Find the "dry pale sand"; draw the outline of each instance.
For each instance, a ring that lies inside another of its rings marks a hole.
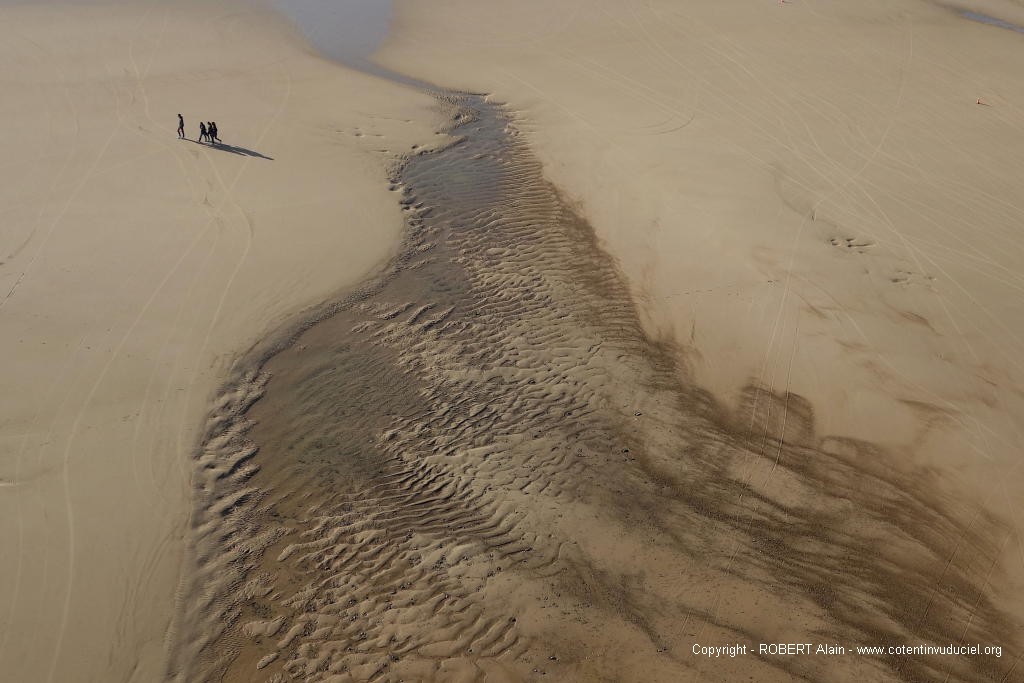
[[[743,420],[698,384],[680,379],[678,349],[647,337],[622,273],[593,240],[593,229],[562,199],[505,110],[478,97],[441,97],[454,122],[451,147],[413,157],[395,176],[408,216],[402,250],[382,275],[271,338],[241,361],[211,412],[197,462],[194,553],[170,669],[175,681],[573,681],[788,680],[1019,681],[1020,624],[1008,607],[1002,554],[1016,531],[944,478],[870,441],[821,433],[811,403],[796,395],[749,393]],[[836,646],[967,643],[1000,646],[1005,657],[860,655],[697,657],[692,648],[780,642]]]
[[[686,376],[732,408],[739,423],[764,410],[765,393],[800,398],[814,414],[818,433],[863,438],[887,448],[893,461],[939,472],[959,496],[995,512],[1012,530],[1000,539],[999,571],[1010,574],[1003,600],[1024,615],[1024,553],[1019,502],[1024,494],[1024,305],[1022,272],[1024,209],[1019,190],[1024,169],[1024,8],[1014,1],[959,4],[1016,25],[1016,29],[966,20],[952,3],[880,0],[868,2],[601,0],[502,3],[450,0],[428,3],[398,0],[395,27],[379,58],[386,64],[453,87],[489,93],[510,105],[549,177],[585,216],[625,274],[649,335],[678,345]]]
[[[6,87],[23,89],[3,138],[10,244],[5,253],[3,440],[2,560],[0,677],[16,680],[331,681],[1024,681],[1019,449],[1021,438],[1019,250],[1020,105],[1024,99],[1024,36],[925,2],[703,2],[569,0],[564,3],[398,2],[397,27],[380,58],[396,71],[492,97],[437,93],[436,101],[317,60],[266,14],[228,3],[198,4],[3,8]],[[1003,656],[695,656],[693,646],[772,643],[1001,646]],[[172,138],[176,111],[217,119],[235,154]],[[1014,11],[992,2],[986,12],[1016,22]]]
[[[402,224],[400,209],[385,180],[392,153],[432,136],[434,111],[430,98],[340,68],[311,54],[292,29],[265,11],[229,2],[0,4],[0,215],[0,681],[161,681],[190,511],[190,463],[211,397],[237,355],[284,318],[367,276],[393,253]],[[218,121],[225,145],[217,149],[176,139],[177,113],[185,115],[188,137],[197,138],[199,118]]]
[[[1024,38],[1011,27],[1020,7],[985,6],[1006,27],[969,21],[954,8],[921,2],[622,2],[441,2],[398,2],[397,27],[380,57],[389,67],[445,86],[489,94],[508,109],[474,98],[441,97],[457,125],[450,149],[415,158],[396,175],[409,213],[402,252],[384,276],[322,310],[315,325],[284,330],[242,362],[210,415],[199,459],[194,581],[171,672],[180,680],[437,681],[575,681],[786,680],[1021,681],[1022,657],[1021,416],[1020,202]],[[781,643],[852,646],[973,644],[1000,648],[1000,656],[836,655],[700,657],[693,647]]]
[[[451,0],[435,3],[399,2],[395,31],[381,59],[447,85],[492,93],[518,112],[548,176],[578,203],[629,278],[652,334],[682,344],[695,379],[728,401],[750,383],[810,399],[823,431],[876,438],[923,463],[941,465],[1006,514],[1020,514],[1008,503],[1024,490],[1022,451],[1024,312],[1020,271],[1022,210],[1018,188],[1024,169],[1020,130],[1024,103],[1024,35],[960,18],[953,10],[927,2],[764,2],[694,3],[572,0],[552,9],[537,1],[509,5]],[[1024,26],[1020,4],[991,2],[974,7]]]

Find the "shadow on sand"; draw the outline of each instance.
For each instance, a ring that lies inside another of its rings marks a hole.
[[[215,143],[209,144],[193,140],[189,141],[203,146],[244,156],[255,157],[268,160],[274,160],[273,157],[268,156],[253,150],[242,147],[234,146],[222,143]]]
[[[321,671],[348,672],[350,680],[449,683],[461,672],[499,672],[508,680],[593,680],[829,680],[837,666],[853,680],[1022,683],[1018,657],[927,655],[797,659],[751,655],[745,659],[692,657],[695,637],[767,644],[780,633],[802,633],[832,643],[988,644],[1021,653],[1023,629],[1007,606],[1010,570],[1000,564],[1019,531],[899,450],[822,432],[809,399],[751,384],[731,407],[683,376],[677,348],[647,337],[629,285],[591,227],[567,205],[513,125],[515,113],[478,96],[441,93],[439,111],[455,144],[412,158],[390,176],[408,213],[401,245],[379,275],[269,336],[234,365],[193,456],[193,511],[185,580],[167,681],[249,681],[257,669],[270,681],[318,679]]]

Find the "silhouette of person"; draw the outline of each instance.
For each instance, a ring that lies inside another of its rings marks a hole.
[[[205,124],[201,121],[199,125],[200,133],[199,138],[200,143],[205,139],[208,139],[208,133]]]
[[[218,135],[218,130],[216,122],[210,122],[208,129],[208,132],[211,139],[211,142],[215,141],[220,143],[221,141]]]
[[[183,117],[179,112],[178,117],[179,120],[177,132],[179,138],[185,138],[185,134],[184,127],[185,127]]]

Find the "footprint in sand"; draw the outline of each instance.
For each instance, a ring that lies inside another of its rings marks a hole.
[[[873,242],[865,239],[849,237],[845,238],[834,238],[828,240],[831,245],[847,250],[853,251],[857,253],[868,253],[866,252],[877,245]]]

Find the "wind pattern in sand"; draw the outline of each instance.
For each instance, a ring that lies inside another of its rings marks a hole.
[[[1011,531],[970,503],[951,501],[933,475],[893,467],[893,456],[862,440],[818,436],[811,407],[799,397],[750,386],[733,413],[688,381],[680,351],[649,341],[615,263],[595,244],[592,232],[546,180],[506,111],[482,97],[446,95],[438,99],[453,117],[450,145],[409,158],[394,178],[409,220],[401,253],[380,277],[283,333],[276,344],[253,352],[213,410],[197,460],[192,574],[183,591],[169,677],[176,681],[540,681],[833,680],[840,664],[845,680],[1022,681],[1015,658],[804,657],[707,660],[692,655],[692,644],[814,639],[847,644],[990,642],[1019,653],[1019,627],[1001,612],[991,593],[997,559]]]

